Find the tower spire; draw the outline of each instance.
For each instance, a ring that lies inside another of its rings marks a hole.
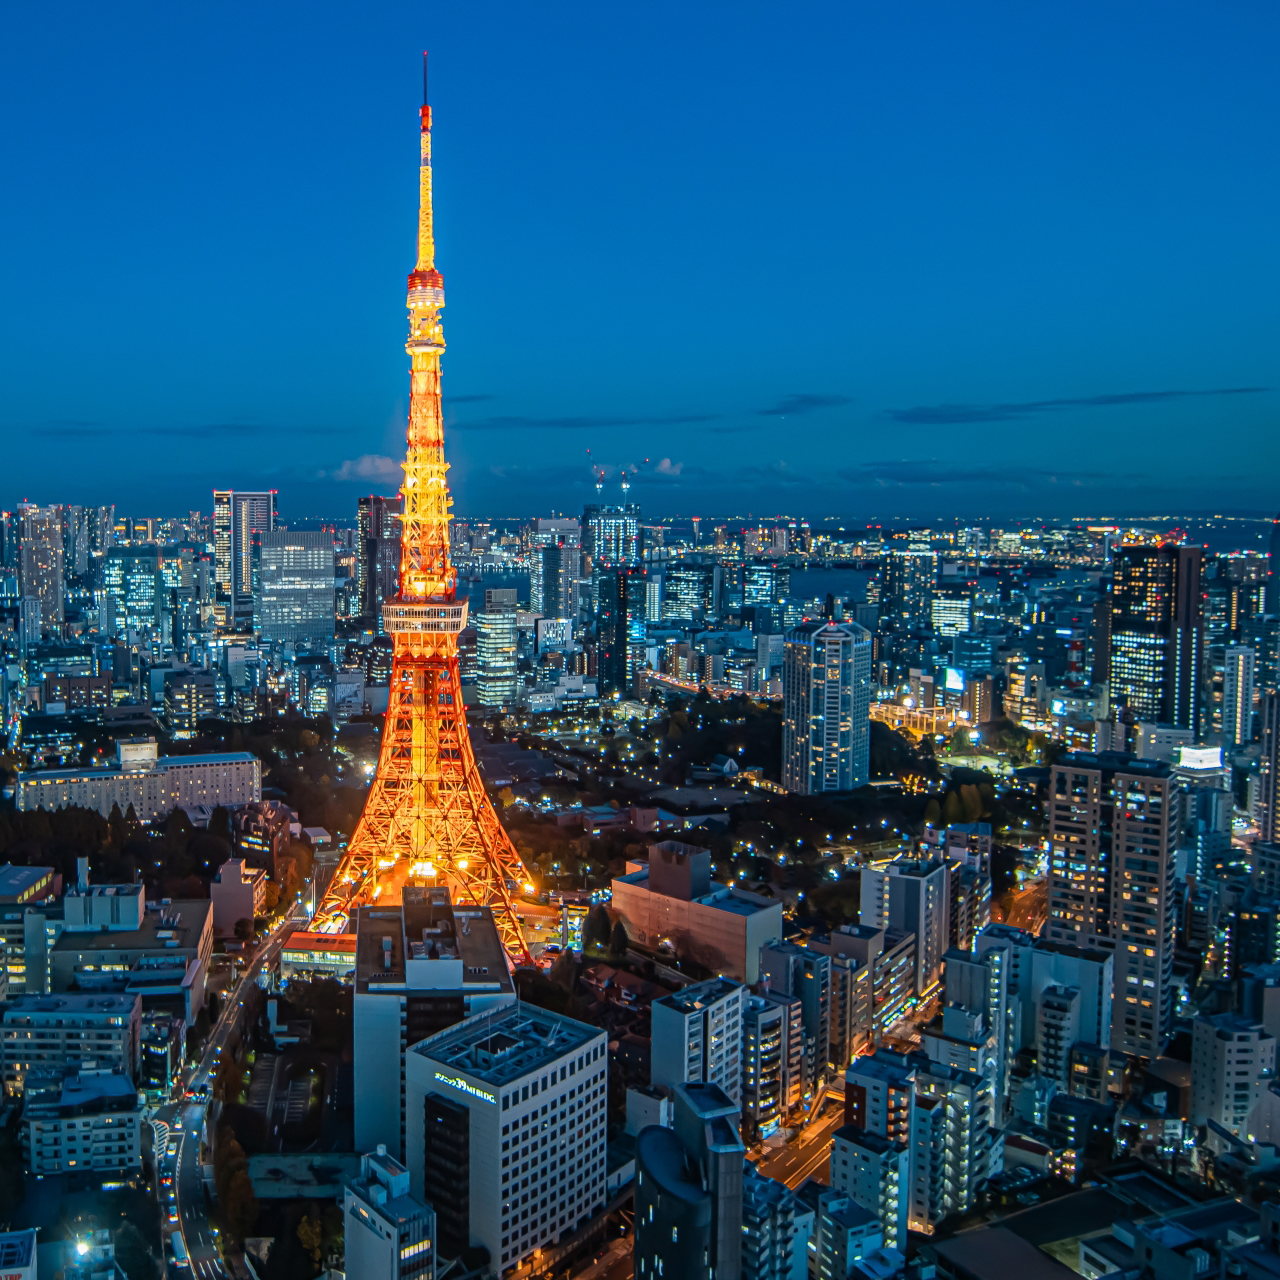
[[[431,153],[431,111],[428,101],[428,54],[423,52],[423,101],[420,111],[420,199],[417,271],[431,271],[434,267],[434,254]]]

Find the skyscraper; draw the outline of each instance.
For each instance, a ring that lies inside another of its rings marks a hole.
[[[594,566],[623,566],[639,564],[641,558],[642,542],[640,527],[641,513],[638,505],[624,502],[623,504],[587,504],[584,508],[582,527],[585,553],[589,556]]]
[[[23,504],[16,509],[19,535],[18,577],[21,596],[32,602],[32,608],[38,611],[40,629],[60,639],[65,614],[63,579],[64,567],[64,547],[61,515],[58,508]]]
[[[787,790],[801,794],[850,790],[867,784],[869,773],[869,717],[871,670],[871,635],[864,628],[849,622],[809,621],[788,632],[784,643],[782,781]]]
[[[644,570],[637,566],[604,570],[599,576],[599,602],[597,616],[597,669],[601,693],[630,691],[638,663],[642,661],[646,630],[646,586]]]
[[[227,621],[247,620],[252,617],[257,568],[257,556],[261,534],[274,531],[276,515],[276,490],[254,492],[234,491],[214,491],[214,538],[216,571],[219,594],[228,612]]]
[[[356,587],[361,613],[374,630],[382,631],[381,614],[383,603],[394,598],[398,589],[399,566],[401,551],[401,520],[402,500],[400,495],[386,496],[369,495],[358,499],[357,522],[357,554]]]
[[[1203,626],[1201,588],[1202,550],[1198,547],[1164,544],[1120,546],[1113,557],[1114,581],[1111,599],[1109,684],[1111,703],[1127,705],[1139,721],[1164,723],[1199,734],[1201,712],[1200,685],[1203,662]]]
[[[1228,746],[1237,747],[1248,743],[1252,737],[1252,727],[1255,663],[1255,652],[1252,647],[1240,645],[1225,647],[1223,661],[1223,694],[1222,727],[1223,741]]]
[[[1154,1058],[1161,1053],[1172,1015],[1175,910],[1172,899],[1174,857],[1179,831],[1175,781],[1169,764],[1112,753],[1070,753],[1052,766],[1048,801],[1050,838],[1047,938],[1052,941],[1115,953],[1111,1047],[1123,1053]]]
[[[936,555],[925,547],[911,547],[907,549],[889,551],[885,561],[880,616],[886,627],[900,631],[919,632],[928,631],[932,624],[932,605],[936,574]]]
[[[333,642],[335,630],[334,592],[334,544],[331,532],[266,532],[261,537],[259,584],[255,600],[255,629],[265,644],[305,644],[315,649],[323,649]]]
[[[515,701],[517,689],[517,623],[515,611],[497,608],[476,613],[473,624],[477,633],[477,669],[476,694],[479,705],[488,708],[510,707]]]

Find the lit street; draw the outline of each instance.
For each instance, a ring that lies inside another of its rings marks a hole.
[[[207,1100],[173,1102],[157,1109],[154,1117],[170,1126],[170,1139],[178,1138],[176,1155],[167,1154],[159,1161],[160,1196],[163,1227],[167,1240],[179,1235],[189,1256],[193,1275],[207,1279],[225,1274],[214,1231],[208,1218],[200,1159],[201,1132],[204,1124]],[[299,922],[291,912],[265,937],[257,953],[226,998],[225,1007],[208,1038],[202,1058],[190,1077],[187,1088],[198,1091],[212,1083],[222,1055],[238,1028],[243,1009],[242,995],[264,967],[276,959],[285,939],[298,927]],[[168,1214],[176,1209],[180,1219],[176,1224],[168,1220]],[[172,1186],[164,1184],[165,1177],[172,1177]],[[175,1125],[180,1116],[181,1130]]]

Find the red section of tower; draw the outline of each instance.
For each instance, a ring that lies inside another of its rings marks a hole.
[[[456,576],[449,554],[449,497],[444,459],[439,360],[445,348],[439,314],[444,305],[443,279],[434,264],[429,106],[425,104],[426,57],[424,53],[424,103],[422,110],[418,265],[408,278],[409,339],[406,346],[412,362],[412,391],[403,487],[403,529],[399,596],[383,608],[383,628],[393,638],[393,669],[378,768],[360,821],[312,924],[312,930],[335,933],[347,928],[356,906],[398,901],[403,883],[448,884],[456,906],[471,903],[490,907],[510,961],[530,963],[514,902],[533,886],[483,787],[469,740],[461,690],[457,636],[466,623],[467,603],[456,599]]]

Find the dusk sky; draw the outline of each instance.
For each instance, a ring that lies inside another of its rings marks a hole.
[[[650,515],[796,513],[850,518],[1276,510],[1280,488],[1280,5],[955,3],[344,4],[8,5],[3,18],[0,378],[6,457],[0,507],[20,501],[108,503],[133,516],[210,509],[213,487],[278,488],[282,515],[353,517],[357,494],[397,488],[408,394],[404,294],[414,250],[420,52],[431,50],[438,262],[445,279],[447,445],[457,513],[522,516],[574,510],[594,497],[591,463],[639,468],[630,494]]]

